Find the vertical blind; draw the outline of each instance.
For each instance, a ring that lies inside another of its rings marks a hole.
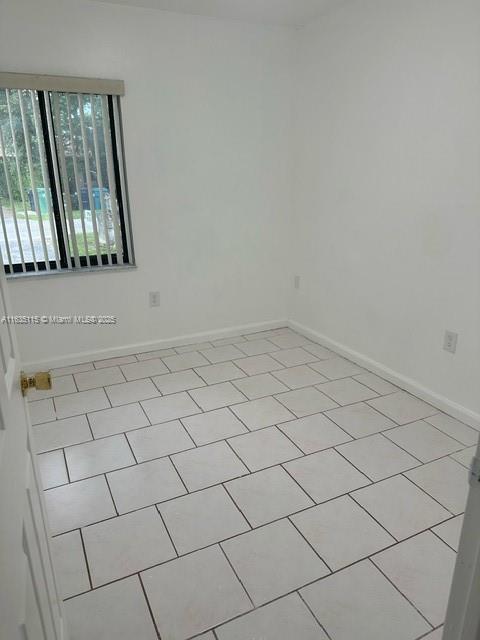
[[[119,104],[117,95],[21,88],[0,89],[0,248],[5,269],[8,274],[65,269],[76,269],[132,263],[132,254],[130,232],[126,202]]]

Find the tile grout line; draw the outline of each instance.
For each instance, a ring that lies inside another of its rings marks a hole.
[[[117,507],[108,479],[106,472],[104,475],[107,487],[117,516],[121,515],[120,514]],[[110,518],[105,519],[108,520],[112,518]]]
[[[326,567],[330,573],[327,575],[333,575],[333,570],[327,562],[314,547],[310,541],[306,537],[303,533],[297,526],[290,516],[287,516],[286,520],[291,524],[300,536],[308,546]],[[326,577],[328,576],[323,576]]]
[[[329,640],[333,640],[332,637],[328,632],[325,626],[321,624],[321,623],[317,616],[306,601],[301,593],[300,587],[296,592],[303,603],[304,605],[313,617],[317,623],[323,631]]]
[[[163,515],[161,512],[158,504],[155,504],[155,509],[161,520],[169,538],[177,557],[177,558],[181,557],[176,546],[172,536],[170,532],[169,528],[168,528]]]
[[[418,485],[412,480],[408,476],[404,475],[408,472],[403,472],[398,475],[401,475],[413,485],[428,496],[452,516],[460,515],[451,511],[451,509],[442,504],[439,500],[432,495],[425,489]],[[417,467],[413,470],[415,470],[422,467]]]
[[[68,480],[67,484],[71,484],[71,480],[68,465],[65,450],[65,448],[62,448],[63,456],[66,470],[67,476],[67,480]],[[61,486],[63,485],[58,485]]]
[[[148,598],[147,592],[141,576],[141,572],[137,573],[140,584],[141,589],[143,593],[151,618],[158,640],[161,640],[161,636],[157,625],[150,602]]]
[[[240,578],[238,574],[226,552],[222,545],[222,543],[218,543],[218,546],[239,583],[242,587],[249,601],[252,606],[251,610],[255,610],[256,606],[252,599],[243,582]]]
[[[86,547],[83,535],[82,529],[81,527],[78,529],[82,547],[85,565],[87,570],[88,578],[90,586],[90,590],[93,590],[93,584],[91,572],[88,560],[87,552],[86,551]]]
[[[184,480],[179,471],[172,458],[172,454],[166,457],[170,460],[171,465],[173,466],[174,470],[181,482],[184,488],[186,493],[183,495],[189,495],[195,492],[190,492],[187,487]],[[164,501],[164,502],[168,502],[171,500],[166,500],[168,501]],[[162,504],[162,502],[160,503],[155,503],[158,504]],[[175,497],[179,497],[181,496],[177,496]],[[201,491],[202,489],[198,490]]]
[[[124,432],[123,435],[126,442],[131,452],[136,465],[138,465],[138,460],[136,456],[131,443],[127,435],[128,434]]]
[[[400,589],[380,567],[374,562],[372,558],[369,557],[368,560],[384,577],[394,588],[398,592],[417,612],[425,621],[430,627],[430,633],[434,628],[434,626],[414,603],[403,593]]]

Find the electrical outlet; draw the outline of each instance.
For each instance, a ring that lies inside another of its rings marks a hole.
[[[160,292],[156,291],[157,292],[150,292],[149,295],[149,301],[150,307],[159,307],[160,305]]]
[[[300,284],[301,284],[300,280],[300,276],[299,275],[295,275],[294,278],[294,288],[298,290],[300,289]]]
[[[453,354],[456,353],[457,347],[458,338],[458,334],[454,332],[446,330],[445,334],[444,343],[444,350]]]

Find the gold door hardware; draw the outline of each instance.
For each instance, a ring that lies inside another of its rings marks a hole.
[[[33,375],[27,375],[22,370],[20,377],[20,383],[22,394],[24,397],[29,389],[48,390],[52,388],[52,384],[50,372],[38,372]]]

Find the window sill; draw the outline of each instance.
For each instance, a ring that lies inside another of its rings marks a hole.
[[[127,264],[123,265],[118,265],[94,267],[84,267],[77,269],[64,269],[45,271],[37,271],[22,273],[6,274],[6,279],[10,282],[18,280],[22,280],[32,278],[44,278],[68,276],[78,276],[90,274],[96,274],[117,273],[134,270],[137,268],[136,264]]]

